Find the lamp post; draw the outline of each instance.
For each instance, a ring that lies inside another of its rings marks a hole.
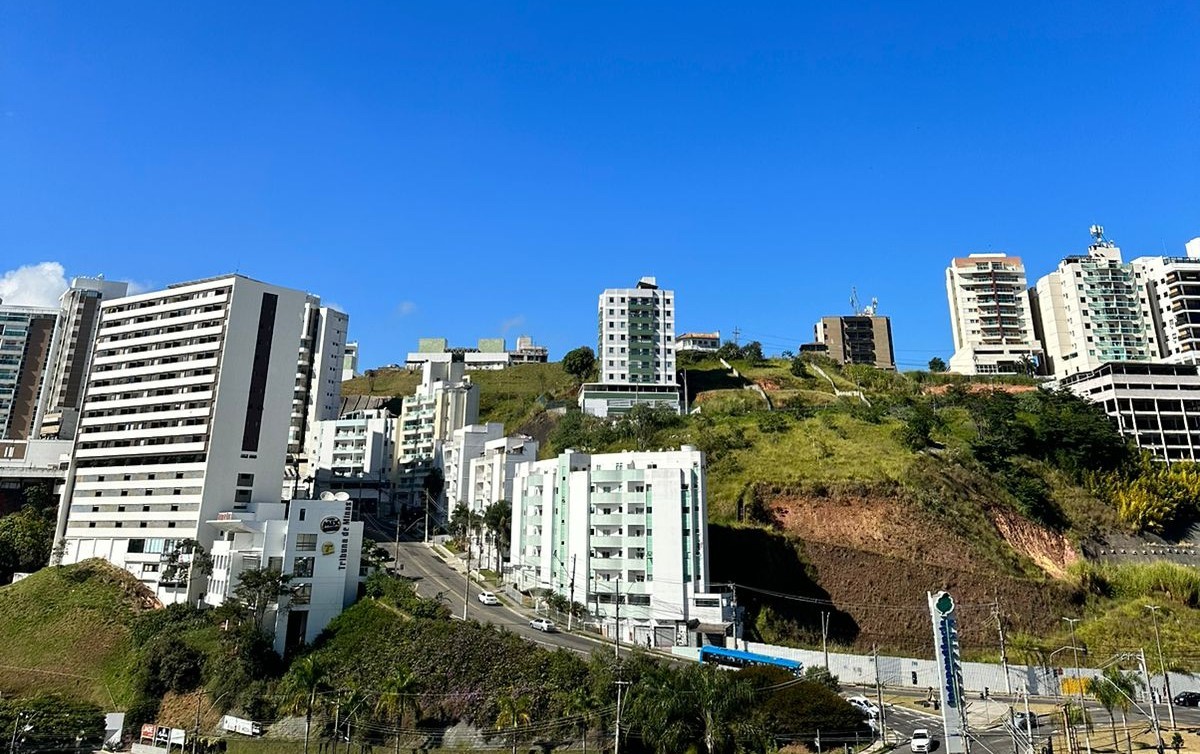
[[[1084,705],[1084,701],[1082,683],[1079,670],[1078,649],[1075,634],[1075,624],[1082,619],[1064,617],[1063,620],[1069,623],[1071,631],[1071,641],[1074,657],[1076,683],[1080,709],[1080,716],[1084,723],[1085,743],[1088,754],[1092,754],[1090,742],[1090,732],[1087,724],[1086,709]]]
[[[1169,678],[1169,674],[1165,665],[1157,619],[1157,613],[1161,606],[1155,605],[1145,605],[1145,608],[1150,611],[1153,623],[1157,649],[1160,665],[1160,669],[1164,678],[1164,687],[1170,723],[1172,730],[1176,729],[1176,723],[1173,708],[1171,691]]]

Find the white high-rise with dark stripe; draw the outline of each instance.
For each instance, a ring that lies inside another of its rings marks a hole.
[[[196,599],[203,591],[204,577],[183,567],[175,579],[161,578],[180,542],[191,538],[210,549],[217,530],[206,523],[246,502],[279,502],[290,437],[295,451],[297,414],[306,415],[308,407],[294,406],[294,401],[327,403],[330,391],[340,391],[341,348],[345,343],[346,315],[321,307],[316,296],[234,275],[174,285],[164,290],[104,302],[71,465],[60,511],[57,540],[62,543],[64,564],[98,556],[128,570],[155,591],[164,603]],[[329,341],[319,350],[312,341],[314,309],[328,319]]]

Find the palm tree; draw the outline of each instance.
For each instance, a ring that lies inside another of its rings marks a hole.
[[[1115,752],[1119,749],[1119,744],[1115,721],[1114,710],[1117,706],[1121,697],[1121,691],[1108,679],[1108,668],[1103,675],[1087,679],[1085,691],[1094,697],[1106,711],[1110,719]]]
[[[591,696],[586,686],[581,686],[574,689],[565,700],[564,709],[565,714],[569,716],[580,716],[578,727],[582,734],[582,754],[587,754],[587,736],[589,729],[589,717],[593,707]]]
[[[304,754],[308,754],[313,712],[317,705],[317,694],[326,687],[326,669],[315,656],[310,655],[296,662],[285,679],[282,690],[285,698],[285,708],[295,712],[303,711],[305,715]]]
[[[397,728],[395,740],[396,754],[400,751],[401,730],[406,712],[412,712],[414,719],[420,716],[420,707],[416,696],[419,686],[417,677],[406,668],[400,666],[384,683],[373,710],[376,715],[395,721]]]
[[[514,690],[510,689],[508,694],[501,696],[498,701],[500,712],[496,721],[496,728],[502,730],[510,727],[512,731],[512,753],[516,754],[517,736],[517,730],[520,725],[527,725],[531,719],[529,710],[531,705],[529,697],[523,695],[517,696]]]
[[[754,693],[750,684],[730,673],[709,665],[690,666],[679,672],[673,672],[651,681],[632,699],[631,712],[652,745],[662,754],[669,754],[697,747],[707,754],[722,754],[734,750],[738,733],[747,710],[752,706]]]
[[[358,720],[367,700],[366,694],[359,688],[353,685],[343,691],[339,703],[339,710],[345,710],[347,754],[352,750],[352,727],[354,722]],[[335,752],[336,750],[336,737],[335,739]]]

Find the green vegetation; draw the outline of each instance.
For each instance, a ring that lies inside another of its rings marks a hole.
[[[367,370],[363,375],[342,383],[341,390],[343,395],[403,396],[412,394],[420,382],[422,371],[400,368],[380,368]]]
[[[68,696],[40,694],[34,697],[18,699],[0,699],[0,729],[11,751],[36,752],[74,752],[99,750],[104,740],[105,722],[101,707],[95,703],[74,699]]]
[[[49,563],[56,520],[57,502],[47,485],[36,485],[25,489],[23,505],[18,511],[0,518],[0,584],[9,584],[15,572],[33,572]]]

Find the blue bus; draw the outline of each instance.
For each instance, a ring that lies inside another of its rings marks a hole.
[[[782,668],[796,675],[800,675],[803,670],[803,664],[797,661],[780,658],[738,650],[708,645],[704,645],[699,652],[699,660],[733,670],[751,666],[762,665]]]

